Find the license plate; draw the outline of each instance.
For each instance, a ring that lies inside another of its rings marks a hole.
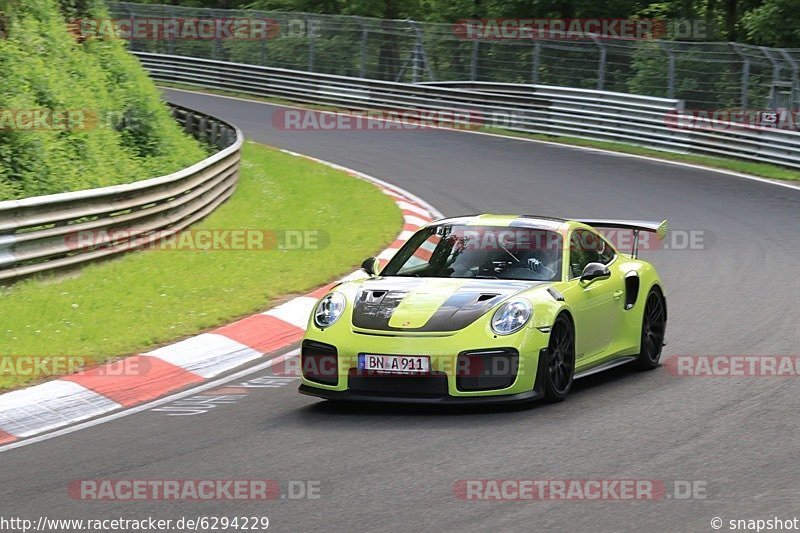
[[[359,354],[358,367],[362,370],[390,373],[415,374],[430,373],[430,358],[427,356],[411,356],[389,355],[365,354]]]

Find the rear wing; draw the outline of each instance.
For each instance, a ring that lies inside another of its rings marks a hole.
[[[660,222],[648,221],[625,220],[603,219],[577,219],[575,221],[597,228],[629,229],[633,231],[633,247],[631,255],[634,259],[638,257],[639,232],[643,231],[655,233],[660,241],[666,236],[668,225],[668,221],[664,220]]]

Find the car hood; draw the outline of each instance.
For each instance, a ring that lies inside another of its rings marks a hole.
[[[520,292],[549,282],[506,280],[489,280],[438,278],[391,277],[365,280],[355,294],[352,321],[353,328],[369,330],[419,332],[443,332],[460,330],[472,323],[502,301]]]

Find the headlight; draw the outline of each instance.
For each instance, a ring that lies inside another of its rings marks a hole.
[[[491,323],[491,327],[494,332],[500,335],[507,335],[515,332],[521,329],[528,321],[532,315],[532,309],[531,305],[527,300],[521,299],[516,299],[505,303],[494,313]]]
[[[335,323],[342,314],[345,307],[345,297],[340,293],[334,292],[328,294],[319,301],[314,312],[314,321],[315,325],[321,328],[328,327]]]

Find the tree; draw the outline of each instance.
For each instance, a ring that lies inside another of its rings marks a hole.
[[[743,15],[741,21],[746,33],[747,41],[760,45],[782,47],[800,47],[800,11],[796,0],[767,0],[763,4],[748,11]]]

